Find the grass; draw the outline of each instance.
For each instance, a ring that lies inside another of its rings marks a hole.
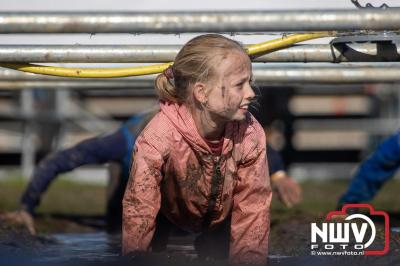
[[[54,232],[59,230],[63,231],[67,224],[62,225],[61,221],[56,225],[50,225],[54,222],[49,214],[72,216],[82,216],[86,217],[103,215],[105,211],[106,194],[106,190],[105,186],[76,183],[65,180],[61,178],[55,181],[44,195],[37,212],[39,219],[36,219],[39,231],[41,229],[45,231],[49,230]],[[335,208],[339,197],[347,188],[348,182],[344,180],[331,180],[326,182],[318,181],[308,181],[301,184],[303,191],[303,199],[302,203],[289,210],[283,206],[275,196],[273,200],[271,215],[272,224],[286,223],[295,220],[300,217],[301,220],[315,219],[315,217],[323,217]],[[19,200],[26,186],[26,182],[19,178],[0,181],[0,212],[11,211],[17,209],[19,204]],[[384,185],[384,186],[372,202],[372,204],[376,210],[384,210],[396,214],[400,217],[400,206],[394,203],[398,201],[398,193],[400,190],[400,181],[393,180]],[[67,231],[82,230],[76,227],[70,227]]]
[[[82,184],[65,180],[61,178],[51,184],[47,192],[44,194],[39,207],[36,213],[55,213],[79,215],[99,215],[104,214],[106,197],[106,189],[104,186],[96,185]],[[27,184],[24,180],[18,178],[16,179],[10,179],[6,181],[0,181],[0,212],[16,210],[19,206],[20,198],[25,189]]]
[[[299,211],[315,215],[324,214],[334,209],[340,196],[345,192],[348,186],[349,182],[346,180],[339,179],[341,180],[317,181],[307,181],[301,184],[303,192],[303,199],[302,203],[294,207],[292,211]],[[375,209],[384,210],[390,212],[400,213],[400,205],[394,203],[398,201],[398,194],[400,190],[400,181],[392,180],[387,182],[379,192],[371,203]],[[272,208],[272,212],[282,212],[286,210],[284,206],[279,202],[277,198],[274,198]]]
[[[106,187],[99,185],[82,184],[65,180],[60,178],[53,183],[43,197],[37,213],[57,213],[74,214],[97,215],[104,214],[106,195]],[[320,181],[307,181],[301,184],[303,191],[303,202],[295,207],[291,210],[304,212],[316,215],[325,213],[334,209],[341,194],[346,190],[348,183],[346,180],[331,180],[326,182]],[[15,210],[18,207],[20,198],[26,186],[26,181],[17,178],[4,181],[0,181],[0,212]],[[400,213],[400,205],[394,204],[398,199],[398,194],[400,190],[400,181],[394,180],[387,182],[375,198],[371,203],[377,209]],[[288,211],[274,196],[272,208],[273,213],[283,213]]]

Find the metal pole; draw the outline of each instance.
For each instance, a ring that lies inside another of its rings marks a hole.
[[[396,64],[384,66],[365,65],[360,66],[352,65],[336,65],[330,66],[319,64],[305,67],[283,66],[278,67],[267,65],[253,68],[253,74],[257,86],[267,86],[273,84],[297,84],[301,83],[314,84],[354,84],[377,83],[395,83],[400,82],[400,65]],[[61,88],[98,89],[131,89],[148,89],[154,87],[154,75],[150,76],[129,78],[103,79],[84,79],[86,80],[59,78],[58,80],[48,76],[29,75],[30,80],[26,77],[20,81],[3,79],[0,71],[0,89],[46,88],[53,89]]]
[[[55,100],[55,111],[57,119],[57,122],[61,121],[64,121],[65,118],[70,116],[70,91],[66,89],[63,88],[56,91]],[[62,142],[65,136],[66,131],[65,124],[61,122],[60,122],[59,127],[58,133],[56,137],[56,142],[54,146],[53,146],[55,150],[60,150]]]
[[[181,46],[177,45],[0,45],[0,62],[14,62],[18,63],[29,62],[34,62],[38,63],[47,62],[80,63],[148,63],[169,62],[174,60]],[[286,49],[278,50],[262,56],[255,58],[253,62],[364,62],[373,62],[400,61],[400,46],[396,44],[387,43],[340,44],[342,45],[319,44],[311,45],[295,45]]]
[[[267,64],[253,67],[253,72],[256,82],[260,83],[277,82],[287,83],[298,82],[304,82],[319,83],[323,82],[332,83],[356,83],[381,82],[388,83],[400,81],[400,65],[395,63],[391,65],[385,65],[381,64],[377,65],[371,64],[353,65],[338,65],[318,64],[303,66],[298,65],[296,66],[273,66]],[[118,88],[124,87],[131,88],[138,88],[153,87],[155,75],[137,77],[106,79],[85,79],[54,77],[50,76],[25,73],[12,70],[0,70],[0,84],[3,89],[8,85],[17,84],[16,87],[29,87],[42,86],[51,87],[57,85],[65,88],[72,87],[105,88],[115,86]]]
[[[355,83],[359,84],[376,83],[394,83],[400,81],[400,66],[386,67],[359,67],[355,66],[335,67],[313,66],[315,67],[304,67],[294,68],[296,67],[254,69],[253,72],[257,84],[267,85],[272,83],[281,84],[317,83],[322,84],[350,84]]]
[[[398,127],[398,118],[362,118],[358,119],[353,119],[349,120],[343,119],[299,119],[294,123],[294,127],[296,131],[305,130],[323,130],[327,131],[332,130],[341,130],[345,131],[352,130],[357,130],[361,129],[371,134],[390,134],[394,132]]]
[[[301,31],[342,30],[398,30],[400,26],[400,11],[396,9],[381,10],[371,9],[361,10],[311,10],[279,11],[203,12],[121,12],[105,13],[97,12],[87,13],[81,12],[77,13],[57,12],[36,12],[0,13],[0,33],[173,33],[196,32],[262,32]]]
[[[387,43],[365,43],[337,44],[333,45],[329,44],[301,45],[295,45],[291,47],[272,52],[268,54],[259,57],[252,61],[257,62],[332,62],[336,63],[345,62],[391,62],[400,61],[400,48],[397,43]]]
[[[177,45],[0,45],[0,62],[34,62],[38,63],[43,62],[61,62],[66,63],[70,62],[103,63],[127,63],[132,62],[145,63],[168,62],[173,61],[181,46]]]
[[[22,156],[21,161],[22,171],[22,175],[25,179],[29,179],[32,175],[35,164],[35,154],[36,150],[35,137],[35,127],[34,122],[29,120],[24,123],[24,131],[21,146],[22,144]],[[21,111],[24,116],[33,118],[32,117],[35,111],[34,106],[33,91],[29,90],[23,90],[21,93]]]

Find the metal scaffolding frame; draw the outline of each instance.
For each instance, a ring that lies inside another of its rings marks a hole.
[[[151,63],[172,62],[181,48],[181,45],[0,45],[0,62],[13,62],[18,63],[29,62],[44,63],[42,62],[85,63]],[[277,50],[262,56],[255,58],[253,62],[333,62],[337,63],[342,62],[373,62],[400,61],[400,46],[396,43],[384,42],[386,43],[373,43],[325,44],[295,45],[286,49]]]
[[[214,12],[207,11],[191,12],[98,12],[17,12],[0,13],[0,33],[174,33],[197,32],[275,32],[288,31],[363,30],[398,30],[400,26],[400,11],[396,9],[381,10],[373,9],[364,9],[360,10],[307,10],[275,11],[258,11]]]
[[[253,75],[255,80],[255,84],[259,86],[298,84],[302,83],[309,84],[357,84],[380,83],[393,83],[400,82],[400,64],[395,63],[390,65],[360,64],[362,65],[347,65],[339,64],[330,66],[326,64],[318,64],[303,66],[274,66],[266,64],[253,67]],[[155,75],[136,77],[105,79],[93,79],[65,78],[21,73],[16,71],[0,70],[0,89],[48,88],[52,88],[57,89],[62,88],[99,89],[103,88],[108,89],[112,88],[117,89],[125,88],[140,89],[150,88],[154,87],[154,83]]]
[[[83,12],[6,12],[0,13],[0,34],[25,33],[43,33],[47,34],[60,33],[133,33],[137,34],[156,33],[164,34],[214,32],[223,33],[252,33],[326,31],[339,31],[339,35],[344,34],[356,35],[360,33],[370,33],[375,31],[398,32],[400,28],[400,9],[363,9],[361,10],[319,10],[216,12],[112,12],[108,13],[96,12],[87,13]],[[173,61],[180,47],[177,45],[35,45],[0,45],[0,62],[71,63],[153,63]],[[258,86],[305,84],[352,84],[375,83],[400,83],[400,64],[382,65],[372,63],[363,65],[317,65],[298,66],[291,64],[282,65],[266,64],[260,67],[255,65],[253,73]],[[398,43],[372,43],[295,45],[287,49],[274,51],[253,60],[266,63],[278,62],[282,63],[297,62],[328,62],[332,63],[351,62],[396,62],[400,60]],[[39,88],[58,89],[57,100],[61,104],[69,97],[64,89],[128,89],[136,91],[138,95],[155,95],[154,84],[154,76],[107,79],[78,79],[43,76],[0,69],[0,90],[7,90]],[[25,121],[22,160],[24,175],[28,176],[33,169],[35,149],[34,144],[35,123],[29,119],[35,114],[33,93],[29,90],[23,90],[20,95],[22,104],[19,118]],[[60,106],[54,112],[59,117],[65,116],[65,106]],[[307,123],[296,123],[300,127],[309,127]]]

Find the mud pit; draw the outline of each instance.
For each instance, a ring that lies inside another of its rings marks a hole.
[[[135,258],[123,258],[119,256],[120,246],[120,235],[109,236],[103,231],[98,231],[103,220],[99,217],[96,223],[93,217],[87,218],[88,223],[84,224],[81,219],[78,224],[75,217],[47,217],[41,221],[47,224],[51,221],[67,230],[62,233],[51,233],[38,237],[31,237],[24,228],[2,224],[0,228],[0,265],[9,265],[13,263],[20,265],[51,265],[55,264],[60,265],[171,265],[223,265],[223,261],[209,261],[205,262],[197,260],[194,248],[191,244],[194,236],[188,235],[174,236],[169,240],[168,251],[149,255],[140,255]],[[322,221],[323,217],[311,216],[296,210],[291,214],[279,219],[272,219],[270,242],[270,252],[269,265],[400,265],[400,232],[391,232],[391,247],[388,255],[368,257],[362,256],[310,256],[310,223]],[[378,237],[383,238],[382,230],[378,230]],[[400,224],[394,217],[395,224]],[[58,226],[52,229],[60,230]],[[66,233],[71,230],[76,233]],[[98,226],[92,227],[93,223]]]
[[[120,236],[110,236],[104,233],[104,220],[102,215],[73,214],[59,213],[43,210],[35,219],[39,237],[31,237],[25,229],[14,225],[10,225],[0,221],[0,265],[164,265],[223,265],[222,261],[199,261],[192,245],[193,236],[187,235],[175,236],[171,238],[166,252],[129,258],[123,258],[119,256],[120,248]],[[398,201],[397,196],[400,184],[391,184],[373,203],[376,209],[385,209],[389,211],[392,230],[391,236],[390,251],[386,256],[310,256],[310,222],[322,222],[326,214],[333,209],[337,197],[343,190],[345,184],[333,184],[303,184],[304,201],[301,205],[289,211],[281,206],[275,198],[271,216],[270,252],[269,265],[400,265],[400,232],[394,227],[400,227],[400,212],[397,206],[392,203]],[[383,236],[383,225],[378,222],[377,237],[382,240]]]

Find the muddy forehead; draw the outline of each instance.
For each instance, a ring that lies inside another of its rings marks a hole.
[[[251,62],[247,55],[239,52],[233,52],[221,62],[220,71],[221,69],[222,78],[225,79],[233,78],[238,80],[246,77],[251,74]]]

